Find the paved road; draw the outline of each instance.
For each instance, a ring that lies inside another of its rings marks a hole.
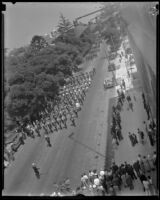
[[[25,145],[20,148],[16,155],[16,159],[5,172],[4,183],[4,195],[27,195],[25,194],[38,195],[42,193],[47,194],[53,193],[53,183],[58,183],[68,177],[71,181],[73,188],[77,187],[80,183],[80,177],[83,172],[95,168],[99,169],[104,167],[105,153],[107,136],[106,132],[107,128],[108,100],[114,93],[114,88],[106,91],[103,90],[103,82],[107,72],[107,63],[105,59],[102,59],[102,54],[103,50],[101,50],[100,55],[94,63],[97,71],[81,112],[79,113],[79,117],[76,123],[77,124],[76,128],[69,128],[68,130],[60,131],[58,133],[51,135],[51,143],[53,144],[52,148],[47,147],[44,138],[45,137],[33,139],[28,138]],[[39,167],[42,174],[40,180],[37,180],[31,168],[31,162],[36,162]],[[75,133],[70,137],[71,132]]]

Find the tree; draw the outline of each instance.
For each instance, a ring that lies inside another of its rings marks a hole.
[[[60,35],[60,36],[64,37],[69,30],[70,30],[72,26],[71,22],[67,19],[61,14],[60,17],[60,21],[59,22],[57,31]]]
[[[30,45],[33,51],[35,52],[39,51],[44,48],[48,46],[48,44],[44,38],[44,37],[36,35],[32,38]]]

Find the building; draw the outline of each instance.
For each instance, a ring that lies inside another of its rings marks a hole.
[[[127,30],[130,44],[134,54],[138,73],[143,89],[151,108],[153,118],[156,118],[156,15],[152,15],[150,12],[151,7],[152,7],[156,4],[153,2],[148,2],[140,3],[135,2],[133,3],[128,3],[123,7],[122,5],[121,11],[121,15],[125,21],[127,25]]]

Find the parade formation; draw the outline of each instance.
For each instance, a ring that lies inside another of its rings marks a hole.
[[[81,69],[64,80],[65,84],[59,87],[58,93],[53,100],[49,100],[44,111],[39,113],[36,119],[23,123],[19,121],[17,128],[14,130],[16,137],[4,145],[4,168],[7,177],[8,191],[26,191],[25,195],[31,196],[31,193],[42,196],[104,196],[139,195],[154,196],[159,193],[156,180],[158,167],[158,161],[156,148],[157,134],[157,125],[156,120],[151,109],[151,104],[141,83],[136,76],[139,72],[133,73],[128,70],[132,67],[137,70],[132,48],[131,50],[127,34],[123,36],[119,48],[115,48],[115,44],[110,45],[105,39],[99,31],[95,42],[83,59],[84,69]],[[16,179],[19,175],[19,169],[15,168],[21,164],[20,172],[24,171],[22,178]],[[8,169],[12,163],[16,163],[16,160],[18,164],[12,165],[12,169],[18,170],[12,175],[12,171]],[[28,145],[31,150],[26,153],[21,150]],[[21,160],[15,156],[21,151]],[[12,180],[10,184],[8,180]]]

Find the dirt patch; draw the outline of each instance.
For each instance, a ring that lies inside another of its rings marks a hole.
[[[117,97],[113,97],[115,98],[111,98],[109,101],[108,118],[108,124],[107,133],[105,134],[108,134],[107,138],[106,147],[105,162],[104,167],[105,171],[107,168],[108,170],[111,165],[112,160],[114,157],[114,152],[112,144],[112,137],[110,131],[110,126],[112,119],[112,106],[115,104]]]

